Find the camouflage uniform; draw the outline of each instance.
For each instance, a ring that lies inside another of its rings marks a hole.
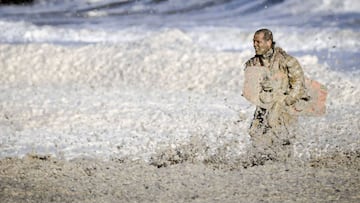
[[[303,71],[298,61],[293,57],[289,55],[279,47],[271,48],[266,54],[260,56],[256,55],[246,62],[246,68],[250,68],[253,66],[263,66],[267,68],[268,74],[261,83],[262,91],[260,94],[260,99],[265,103],[270,103],[269,108],[264,108],[257,106],[250,129],[250,135],[253,137],[257,135],[261,135],[266,134],[270,131],[275,132],[281,131],[285,129],[297,119],[297,117],[287,113],[286,107],[292,105],[305,96],[304,76]],[[277,75],[282,75],[286,77],[272,77]]]

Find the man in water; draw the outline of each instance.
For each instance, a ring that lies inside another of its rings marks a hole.
[[[264,104],[263,107],[257,105],[250,128],[249,133],[254,142],[261,140],[263,142],[267,142],[267,145],[271,145],[274,137],[282,137],[279,135],[287,134],[286,138],[282,139],[285,144],[290,144],[288,139],[289,133],[289,129],[297,120],[296,116],[289,114],[287,109],[305,97],[304,74],[299,62],[293,57],[287,54],[284,50],[279,47],[275,47],[275,43],[273,40],[273,36],[271,31],[267,29],[260,29],[254,33],[253,44],[256,55],[247,61],[245,69],[251,68],[256,66],[264,68],[266,73],[263,78],[260,84],[261,90],[259,96],[259,100]]]

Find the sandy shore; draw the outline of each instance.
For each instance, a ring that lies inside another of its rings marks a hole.
[[[147,163],[113,159],[108,161],[81,159],[66,161],[45,156],[29,155],[21,159],[15,158],[1,159],[0,164],[0,202],[137,202],[360,202],[360,152],[351,153],[341,153],[327,156],[301,164],[295,161],[285,162],[267,162],[266,164],[245,168],[241,165],[233,165],[187,161],[162,167]]]

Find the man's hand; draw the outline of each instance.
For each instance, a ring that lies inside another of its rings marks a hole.
[[[273,85],[271,81],[269,80],[265,80],[260,83],[262,89],[266,92],[271,92],[273,89]]]
[[[296,103],[296,99],[292,98],[294,97],[288,96],[287,96],[284,101],[287,106],[290,106]]]

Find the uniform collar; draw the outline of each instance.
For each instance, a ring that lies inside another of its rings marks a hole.
[[[267,59],[271,58],[274,52],[273,48],[272,48],[270,49],[266,52],[266,53],[261,56],[262,58]]]

